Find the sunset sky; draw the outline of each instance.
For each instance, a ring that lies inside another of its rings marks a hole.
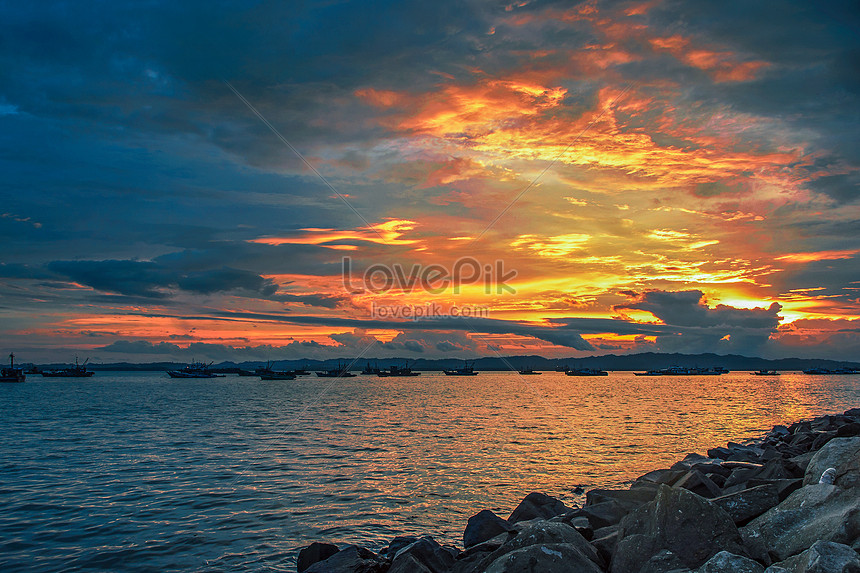
[[[0,237],[0,348],[26,362],[69,362],[77,355],[98,362],[205,361],[356,357],[462,358],[522,354],[562,357],[651,351],[858,360],[860,342],[860,10],[856,2],[608,2],[327,2],[0,2]],[[433,292],[402,280],[385,290],[363,279],[433,271]],[[402,307],[441,310],[435,317],[379,316]],[[343,278],[344,256],[353,274]]]

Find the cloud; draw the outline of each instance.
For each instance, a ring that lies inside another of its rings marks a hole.
[[[55,261],[48,264],[48,269],[70,280],[99,290],[133,296],[142,296],[156,299],[169,297],[168,289],[177,289],[192,293],[205,294],[235,290],[244,290],[258,294],[263,297],[270,296],[276,292],[277,286],[270,280],[248,271],[229,268],[213,269],[181,273],[154,262],[126,260],[104,260],[100,261]]]
[[[702,291],[693,290],[676,292],[650,291],[641,294],[635,302],[615,306],[618,311],[638,309],[651,313],[667,327],[675,330],[675,334],[665,333],[657,336],[658,349],[664,351],[712,352],[716,351],[750,353],[754,354],[763,348],[779,326],[781,305],[775,302],[765,308],[744,309],[721,304],[712,308],[707,305]]]

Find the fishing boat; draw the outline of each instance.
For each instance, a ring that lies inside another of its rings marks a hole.
[[[293,372],[287,371],[270,371],[260,375],[261,380],[267,381],[282,380],[293,380],[297,377]]]
[[[543,372],[535,371],[530,368],[525,368],[527,369],[520,370],[519,369],[518,374],[523,375],[541,375],[542,373]]]
[[[0,382],[5,383],[20,383],[25,381],[26,376],[22,368],[15,368],[14,363],[14,354],[10,352],[10,367],[0,369]]]
[[[94,372],[86,370],[86,365],[89,359],[87,358],[83,364],[78,364],[78,358],[76,357],[74,367],[65,368],[54,370],[46,370],[41,373],[43,377],[90,377],[94,375]]]
[[[321,371],[317,371],[315,376],[322,377],[337,378],[354,377],[357,375],[352,373],[348,371],[349,365],[344,365],[338,364],[338,368]]]
[[[417,376],[421,374],[420,372],[416,372],[409,368],[408,363],[402,367],[399,367],[395,365],[392,365],[389,370],[382,370],[377,372],[377,376],[382,377],[398,377]]]
[[[365,367],[360,374],[369,375],[377,375],[382,371],[375,362],[373,367],[367,362]]]
[[[780,374],[775,370],[759,370],[752,373],[755,375],[760,376],[777,376]]]
[[[635,372],[635,376],[717,376],[730,372],[723,367],[705,368],[670,366],[669,368],[650,370],[643,373]]]
[[[843,375],[856,374],[860,373],[860,370],[844,367],[846,368],[830,369],[819,367],[803,370],[804,374],[832,375]]]
[[[464,361],[464,367],[455,369],[449,369],[443,370],[443,373],[448,376],[473,376],[478,374],[478,372],[474,370],[474,362],[470,364],[468,361]]]
[[[193,362],[180,370],[176,370],[166,371],[171,378],[207,378],[226,377],[222,374],[217,374],[211,371],[211,363],[207,364],[200,362]]]
[[[591,368],[576,368],[565,371],[566,376],[608,376],[608,372],[603,370]]]

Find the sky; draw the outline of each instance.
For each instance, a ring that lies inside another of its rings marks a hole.
[[[651,351],[856,360],[860,344],[860,6],[855,2],[774,1],[705,3],[692,1],[556,2],[161,1],[0,3],[0,342],[22,362],[71,362],[76,355],[95,362],[232,361],[351,357],[462,358],[525,354],[562,358]]]

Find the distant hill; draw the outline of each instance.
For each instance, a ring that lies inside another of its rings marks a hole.
[[[559,367],[584,368],[598,368],[608,370],[643,370],[663,368],[675,365],[685,367],[708,367],[721,366],[733,371],[768,369],[783,371],[801,370],[815,367],[830,368],[847,367],[860,369],[860,363],[819,359],[786,358],[782,359],[767,359],[737,355],[658,353],[649,352],[629,355],[608,355],[573,358],[552,359],[534,355],[527,356],[485,357],[473,359],[477,370],[492,371],[519,370],[527,368],[542,371],[552,371]],[[368,362],[381,368],[408,363],[414,370],[435,371],[463,366],[463,359],[410,359],[394,357],[390,358],[362,358],[355,361],[350,369],[361,370]],[[167,362],[149,363],[123,363],[88,364],[88,368],[95,370],[126,371],[164,371],[184,367],[184,363]],[[352,362],[353,358],[342,358],[321,361],[305,359],[273,361],[273,368],[281,370],[304,368],[311,370],[321,370]],[[224,362],[213,364],[213,368],[226,372],[235,371],[240,368],[249,369],[265,365],[265,361],[241,362]],[[39,366],[46,368],[62,366],[57,364]]]

